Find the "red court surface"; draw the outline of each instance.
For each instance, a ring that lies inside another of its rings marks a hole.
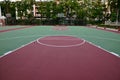
[[[115,29],[117,30],[110,28],[112,29],[108,28],[100,27],[93,26],[93,27],[88,26],[86,27],[97,29],[107,31],[116,33],[120,34],[120,30],[118,29],[119,30]]]
[[[33,26],[25,26],[23,27],[15,28],[3,30],[0,30],[0,33],[5,32],[16,30],[24,29],[25,28],[29,28]]]
[[[1,58],[0,59],[0,80],[120,80],[120,58],[113,55],[91,44],[86,41],[75,37],[69,36],[49,36],[37,40],[32,43],[29,44]]]

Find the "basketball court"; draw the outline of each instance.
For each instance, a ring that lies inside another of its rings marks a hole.
[[[0,47],[1,51],[0,66],[0,80],[120,80],[120,61],[119,52],[120,34],[101,30],[98,30],[81,26],[81,27],[70,26],[58,28],[51,26],[35,26],[33,27],[19,29],[3,32],[0,33],[1,38],[0,39],[0,44],[2,44]],[[112,45],[114,46],[109,46]]]

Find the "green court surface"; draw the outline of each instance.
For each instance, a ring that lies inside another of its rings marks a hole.
[[[41,37],[57,35],[69,35],[84,39],[87,41],[92,43],[96,45],[97,46],[99,46],[104,49],[110,52],[116,53],[116,54],[120,55],[120,34],[106,31],[90,28],[82,26],[68,26],[68,30],[53,30],[53,26],[32,26],[34,27],[27,28],[16,30],[14,30],[6,32],[0,33],[0,56],[1,56],[6,53],[10,51],[16,50],[17,49],[31,42],[32,41],[34,41]],[[4,30],[5,28],[0,27],[0,30]],[[17,26],[10,26],[10,28],[14,28]],[[6,29],[9,29],[7,26]],[[18,26],[16,27],[20,27],[22,26]]]
[[[17,28],[24,27],[22,26],[0,26],[0,30],[4,30]]]

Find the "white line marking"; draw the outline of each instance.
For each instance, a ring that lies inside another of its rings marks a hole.
[[[24,45],[25,45],[8,52],[9,54],[6,54],[6,55],[2,55],[2,56],[0,56],[1,59],[3,57],[8,55],[13,52],[16,51],[36,41],[36,40],[34,40]],[[57,33],[56,35],[33,35],[33,36],[29,36],[29,37],[33,37],[34,36],[35,38],[36,36],[40,36],[41,37],[41,36],[74,36],[74,37],[78,37],[79,38],[80,36],[77,35],[58,35]],[[108,52],[108,53],[113,54],[114,56],[116,56],[120,58],[120,55],[117,54],[113,52],[111,52],[103,48],[100,48],[101,49]],[[97,47],[97,45],[94,44],[94,43],[87,41],[89,43]],[[17,37],[17,38],[22,38],[27,36],[21,36],[21,37]],[[13,39],[13,38],[7,38],[7,39]],[[6,39],[0,39],[0,40],[6,40]],[[115,41],[120,41],[120,40],[117,40],[115,39]],[[110,40],[109,38],[106,38],[106,39]],[[86,36],[86,37],[90,37],[90,36]],[[94,37],[94,38],[97,38],[97,37]],[[104,38],[101,38],[101,39],[104,39]],[[38,40],[38,39],[41,39],[39,38],[37,39]],[[16,37],[13,37],[16,38]],[[85,36],[85,35],[84,36]],[[99,38],[99,37],[98,37]],[[113,39],[114,40],[114,39]],[[99,47],[98,48],[99,48]]]
[[[21,47],[15,49],[6,53],[0,57],[1,58],[10,54],[11,53],[16,51],[32,43],[36,41],[35,39],[34,41],[32,41],[26,44],[21,46]]]
[[[116,39],[106,38],[93,36],[81,35],[81,37],[87,37],[100,39],[106,40],[104,39],[109,40],[116,41],[120,42],[120,40]]]
[[[26,38],[36,37],[49,36],[53,36],[51,35],[29,35],[31,36],[27,35],[29,36],[25,36],[13,37],[0,39],[1,40],[9,40],[13,39]],[[58,36],[57,33],[56,35],[52,35],[54,36]]]
[[[25,38],[38,37],[42,35],[33,35],[31,36],[22,36],[16,37],[6,38],[0,39],[1,40],[8,40],[21,38]]]
[[[75,47],[75,46],[81,46],[82,45],[85,44],[85,40],[82,39],[83,40],[81,43],[78,43],[78,44],[73,44],[73,45],[71,44],[71,45],[64,45],[64,46],[60,46],[60,45],[52,45],[52,44],[46,44],[46,43],[43,43],[39,41],[39,39],[42,39],[42,38],[37,39],[37,43],[45,46],[49,46],[49,47]],[[65,40],[70,40],[70,39],[65,39]],[[70,37],[73,37],[73,36],[70,36]],[[64,40],[63,38],[62,40]],[[59,40],[57,39],[57,40]],[[43,38],[44,38],[44,37]],[[79,38],[78,38],[79,39]],[[54,39],[53,39],[54,40]],[[55,39],[56,40],[56,39]],[[60,39],[61,40],[61,39]]]
[[[117,54],[113,52],[109,52],[112,54],[119,57],[120,59],[120,55]]]
[[[13,37],[0,39],[1,40],[8,40],[12,39],[25,38],[37,37],[48,36],[53,36],[51,35],[33,35],[29,36],[25,36]],[[99,39],[109,40],[116,41],[120,42],[120,40],[116,39],[106,38],[93,36],[81,35],[82,36],[72,35],[67,35],[70,36],[83,37],[87,37]],[[60,36],[56,34],[57,35],[52,35],[55,36]],[[65,36],[67,36],[66,34]]]
[[[0,56],[0,58],[1,58],[13,52],[11,51],[7,51],[9,52],[4,53],[4,55]]]
[[[10,51],[4,54],[5,55],[6,55],[12,52],[13,51]]]
[[[120,58],[120,55],[117,54],[113,52],[111,52],[105,49],[100,46],[98,46],[91,42],[87,41],[88,43],[96,47],[109,53],[119,58]]]

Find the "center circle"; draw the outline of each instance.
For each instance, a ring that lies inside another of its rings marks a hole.
[[[47,36],[42,38],[41,38],[37,40],[37,44],[38,43],[42,45],[54,47],[70,47],[83,45],[85,42],[86,41],[79,38],[71,36]]]

